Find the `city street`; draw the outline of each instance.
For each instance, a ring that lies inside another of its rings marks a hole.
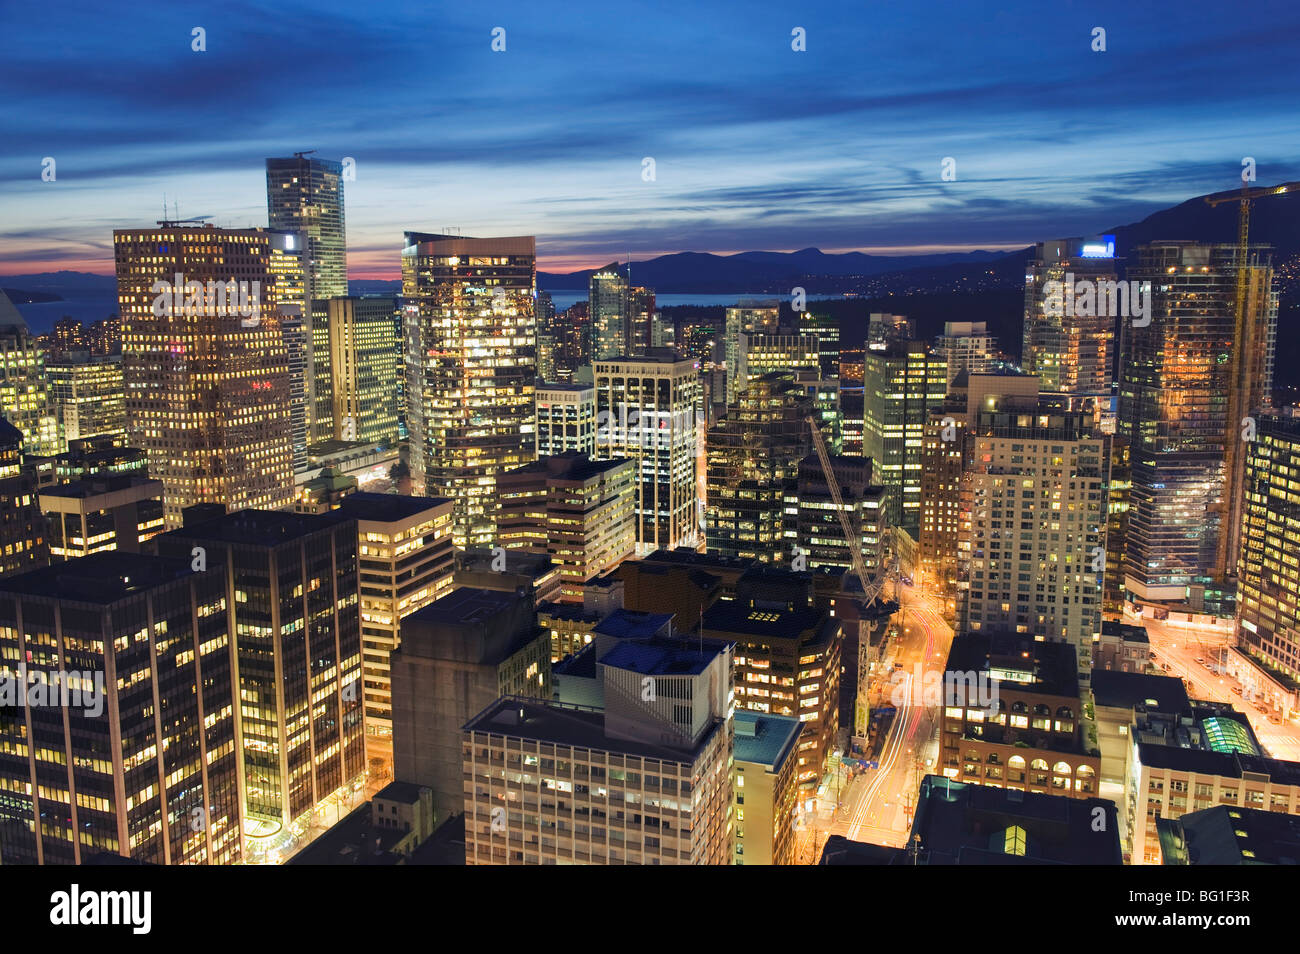
[[[912,585],[902,587],[902,609],[897,616],[903,628],[892,658],[902,669],[899,683],[891,684],[892,671],[882,672],[871,688],[872,706],[889,705],[897,684],[897,712],[879,751],[879,768],[869,769],[849,779],[840,793],[840,808],[836,812],[834,787],[824,794],[813,827],[799,830],[799,857],[808,863],[813,843],[820,846],[830,834],[843,835],[853,840],[902,848],[910,828],[916,793],[923,775],[935,772],[938,748],[939,707],[924,706],[914,677],[919,665],[922,672],[943,669],[954,633],[940,615],[941,601]]]
[[[1242,685],[1225,670],[1217,673],[1209,669],[1210,664],[1217,667],[1229,651],[1230,638],[1224,631],[1202,626],[1184,625],[1175,622],[1144,619],[1139,624],[1146,627],[1155,666],[1169,665],[1166,675],[1184,678],[1190,698],[1229,703],[1247,716],[1256,735],[1270,756],[1289,761],[1300,761],[1300,727],[1291,721],[1270,722],[1270,714],[1241,696]]]

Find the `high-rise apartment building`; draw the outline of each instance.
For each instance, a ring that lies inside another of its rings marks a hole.
[[[946,361],[923,341],[893,343],[883,349],[867,349],[864,358],[864,399],[863,454],[873,460],[875,479],[887,488],[887,514],[892,525],[905,531],[914,539],[919,535],[921,499],[921,461],[924,432],[931,411],[943,403],[947,388]]]
[[[741,359],[741,335],[750,336],[758,334],[773,335],[779,332],[779,307],[772,305],[739,305],[725,309],[725,359],[727,371],[727,404],[732,405],[747,382]]]
[[[970,373],[982,373],[990,370],[996,353],[996,338],[987,332],[987,322],[945,322],[943,333],[935,338],[935,351],[945,359],[947,368],[947,381],[949,385],[959,372],[964,370]]]
[[[750,381],[738,394],[727,416],[707,432],[707,480],[706,535],[708,550],[726,556],[756,559],[765,562],[783,562],[791,556],[784,549],[784,491],[786,483],[797,476],[798,462],[811,453],[811,436],[807,419],[813,415],[813,400],[789,373],[772,372]]]
[[[590,454],[595,453],[596,427],[595,385],[571,383],[567,384],[539,384],[536,391],[536,419],[537,453],[540,458],[570,452]]]
[[[591,360],[616,358],[627,354],[628,345],[625,320],[628,290],[627,280],[616,272],[603,271],[592,274],[589,284],[589,332],[592,339]]]
[[[1163,241],[1138,248],[1137,262],[1128,269],[1127,280],[1151,283],[1150,324],[1122,323],[1124,342],[1117,435],[1129,441],[1132,479],[1125,571],[1125,588],[1138,599],[1182,603],[1202,592],[1208,605],[1216,584],[1216,563],[1224,546],[1236,541],[1241,482],[1228,473],[1232,449],[1244,447],[1242,420],[1229,418],[1234,360],[1255,371],[1237,405],[1254,411],[1264,405],[1272,382],[1272,335],[1277,316],[1277,295],[1272,289],[1272,268],[1259,262],[1254,249],[1246,273],[1245,322],[1248,340],[1260,343],[1254,353],[1238,354],[1243,344],[1234,340],[1238,268],[1236,246]]]
[[[360,580],[360,613],[362,668],[366,731],[368,737],[391,741],[392,726],[391,653],[400,646],[401,620],[451,591],[456,565],[451,533],[453,501],[443,498],[430,498],[371,493],[351,493],[340,501],[338,510],[357,521]],[[391,762],[391,752],[378,748],[381,756]]]
[[[396,304],[391,297],[342,297],[314,302],[313,329],[319,341],[328,343],[327,351],[316,355],[315,363],[321,385],[317,391],[317,400],[327,402],[329,408],[328,429],[316,438],[371,443],[396,441],[398,433],[397,395],[394,385],[399,373],[401,351],[394,319]],[[329,383],[327,390],[320,375],[322,368]]]
[[[1101,627],[1101,596],[1107,512],[1108,438],[1094,434],[1081,415],[1012,410],[980,413],[973,427],[969,548],[960,555],[969,562],[962,575],[968,580],[959,631],[1002,630],[1073,645],[1083,681],[1091,669],[1091,649]]]
[[[556,382],[561,379],[557,376],[557,359],[560,351],[562,329],[557,317],[553,300],[547,291],[538,290],[535,302],[537,337],[537,376],[539,385],[543,382]]]
[[[212,576],[224,581],[225,604],[229,609],[228,639],[238,665],[242,778],[246,817],[274,832],[306,825],[327,800],[348,792],[364,773],[364,714],[361,690],[362,656],[358,602],[358,541],[356,520],[338,510],[316,515],[250,509],[224,515],[208,505],[188,511],[184,527],[158,536],[150,545],[160,554],[191,562],[201,557],[199,576]],[[260,855],[271,849],[259,840],[248,845],[250,855]]]
[[[585,583],[610,571],[634,554],[636,544],[635,521],[637,470],[634,461],[622,458],[591,460],[586,454],[571,452],[547,457],[499,475],[497,484],[500,503],[497,545],[536,554],[547,554],[559,565],[561,579],[559,601],[582,603]]]
[[[189,555],[177,560],[119,552],[102,553],[0,580],[0,680],[24,686],[26,699],[0,713],[0,853],[7,864],[80,864],[103,852],[153,864],[236,864],[244,858],[237,726],[240,700],[228,633],[228,592],[220,573],[194,573]]]
[[[534,317],[535,239],[531,236],[485,239],[407,232],[402,257],[405,310],[405,354],[411,475],[417,493],[449,497],[455,501],[454,541],[458,547],[493,546],[495,535],[495,475],[535,459],[536,326]]]
[[[1048,283],[1093,282],[1094,294],[1099,283],[1116,281],[1113,235],[1090,239],[1070,238],[1038,243],[1033,257],[1027,265],[1021,367],[1040,376],[1040,390],[1077,396],[1109,394],[1113,375],[1114,345],[1118,315],[1108,306],[1102,308],[1094,298],[1092,307],[1063,307],[1064,295],[1052,296]]]
[[[701,401],[697,363],[670,350],[652,351],[644,357],[596,361],[594,367],[598,422],[596,441],[596,456],[630,458],[636,462],[636,537],[638,553],[697,544],[699,530],[697,473],[698,469],[697,412]]]
[[[277,309],[276,282],[271,266],[272,235],[264,230],[234,230],[166,224],[157,227],[114,231],[119,306],[123,322],[123,371],[128,435],[131,445],[146,450],[150,475],[164,482],[167,525],[179,526],[181,510],[198,503],[218,503],[233,509],[288,506],[293,498],[289,365]]]
[[[63,450],[57,418],[48,401],[44,353],[21,316],[5,294],[0,289],[0,413],[23,434],[23,444],[28,454],[57,454]]]
[[[55,417],[64,442],[107,434],[125,434],[125,407],[121,356],[92,356],[83,353],[66,353],[64,357],[46,362],[48,405]]]

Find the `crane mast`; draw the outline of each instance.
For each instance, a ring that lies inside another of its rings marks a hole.
[[[871,624],[864,618],[868,609],[879,601],[888,578],[897,574],[883,566],[873,578],[869,576],[862,551],[860,532],[855,531],[849,517],[823,436],[814,418],[810,416],[806,419],[810,427],[813,443],[851,558],[851,565],[863,592],[858,619],[858,659],[854,735],[860,739],[865,738],[867,731],[869,676],[871,662],[870,637]],[[881,536],[887,533],[882,511]]]

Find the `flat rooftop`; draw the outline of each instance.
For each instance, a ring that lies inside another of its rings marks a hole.
[[[798,719],[738,709],[734,713],[734,748],[733,753],[735,761],[762,765],[775,769],[781,765],[797,743],[802,730],[802,724]]]
[[[463,625],[481,623],[499,614],[510,611],[520,598],[515,592],[469,587],[460,587],[403,619]]]
[[[254,509],[247,509],[212,517],[200,517],[183,526],[164,535],[183,540],[200,539],[238,544],[248,544],[271,547],[319,532],[348,522],[354,518],[340,510],[333,510],[320,514],[312,514]]]
[[[39,496],[84,499],[135,488],[155,490],[160,497],[163,491],[163,481],[135,474],[107,474],[69,482],[41,489]]]
[[[674,614],[659,614],[623,609],[615,611],[595,626],[593,632],[623,639],[650,638],[666,628],[674,618]]]
[[[454,503],[450,498],[436,497],[421,497],[365,492],[355,492],[343,498],[338,509],[356,519],[377,522],[397,522],[409,519],[431,510]]]
[[[653,759],[680,764],[689,764],[693,759],[691,752],[626,739],[606,737],[603,712],[586,708],[512,697],[504,697],[497,700],[465,724],[464,730],[482,732],[540,742],[546,742]],[[715,726],[700,742],[697,750],[705,747],[719,727]]]
[[[953,640],[946,667],[949,671],[987,672],[991,669],[1012,669],[1032,672],[1034,681],[998,680],[1010,690],[1074,698],[1079,697],[1078,674],[1074,645],[1062,642],[1036,641],[1029,635],[1005,632],[988,631],[961,634]]]
[[[740,600],[729,600],[716,603],[705,612],[702,625],[704,630],[781,639],[796,639],[805,631],[815,630],[825,614],[815,607],[797,607],[793,610],[752,607]]]
[[[1184,683],[1180,678],[1098,669],[1092,671],[1091,685],[1096,705],[1105,707],[1154,709],[1164,713],[1180,713],[1190,711],[1191,705]]]
[[[121,551],[105,551],[0,579],[0,592],[107,606],[171,582],[194,575],[189,560]]]
[[[644,675],[697,675],[706,669],[718,653],[649,642],[628,641],[619,644],[608,651],[598,662],[603,665]]]

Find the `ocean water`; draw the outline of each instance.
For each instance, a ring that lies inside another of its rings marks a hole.
[[[57,321],[68,315],[87,324],[118,312],[116,294],[91,293],[87,294],[66,293],[64,301],[29,304],[16,303],[17,308],[35,334],[49,333]],[[714,305],[731,306],[744,299],[775,300],[776,295],[752,294],[660,294],[656,296],[657,307],[684,305]],[[577,302],[588,300],[588,290],[556,290],[550,292],[557,311],[563,311]],[[809,296],[809,300],[837,299],[841,296]]]
[[[15,303],[15,307],[23,317],[34,334],[41,334],[51,332],[56,322],[66,316],[77,319],[88,325],[93,321],[105,319],[118,311],[116,293],[79,295],[67,292],[63,301],[27,304]]]

